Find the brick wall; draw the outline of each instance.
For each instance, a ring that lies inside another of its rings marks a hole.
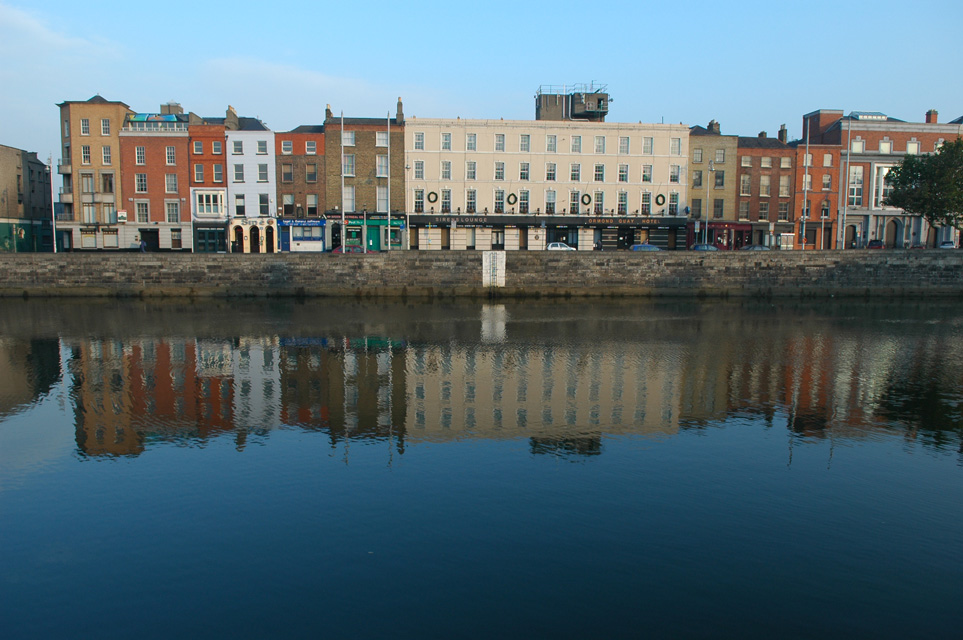
[[[489,296],[489,291],[482,286],[482,252],[472,251],[398,251],[364,255],[302,254],[244,255],[105,253],[73,254],[0,254],[0,296],[102,296],[119,295],[142,296],[186,295],[205,296],[329,295],[334,296]],[[506,287],[496,294],[510,296],[878,296],[963,295],[963,251],[924,250],[920,251],[770,252],[668,253],[518,251],[506,253]]]

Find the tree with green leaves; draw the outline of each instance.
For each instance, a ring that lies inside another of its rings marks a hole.
[[[893,190],[885,200],[886,205],[900,208],[909,213],[919,215],[935,226],[951,226],[959,229],[963,228],[963,139],[958,138],[954,141],[944,143],[936,153],[923,155],[906,155],[900,165],[890,170],[886,179]]]

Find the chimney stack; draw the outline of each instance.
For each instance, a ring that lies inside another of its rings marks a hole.
[[[786,145],[788,138],[788,133],[785,124],[782,124],[778,133],[778,140]]]
[[[397,103],[397,110],[396,121],[398,125],[402,125],[404,122],[403,106],[401,97],[399,96]]]
[[[762,131],[758,134],[758,138],[762,139],[766,139],[767,137],[767,133],[766,131]]]
[[[333,115],[330,103],[326,105],[325,116],[325,120],[331,120],[333,116]]]
[[[714,120],[710,120],[707,128],[709,132],[713,134],[720,135],[721,133],[721,127],[718,122]]]
[[[938,113],[936,109],[931,109],[926,112],[925,122],[929,124],[936,124],[938,121]]]
[[[168,103],[160,105],[160,113],[164,115],[183,114],[183,109],[180,104],[174,101],[170,101]]]

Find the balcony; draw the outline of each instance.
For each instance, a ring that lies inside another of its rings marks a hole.
[[[59,199],[61,203],[67,203],[72,204],[74,200],[72,190],[68,188],[61,187],[59,190]]]
[[[70,159],[60,159],[58,161],[57,168],[58,174],[64,175],[67,174],[72,174],[72,167]]]
[[[74,216],[73,212],[63,212],[55,214],[55,218],[57,222],[74,222]]]
[[[112,193],[93,193],[93,201],[96,203],[115,203],[115,195]]]

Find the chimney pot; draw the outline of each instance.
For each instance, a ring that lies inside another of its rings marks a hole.
[[[931,109],[926,112],[925,122],[927,123],[936,124],[938,121],[938,111],[934,109]]]
[[[761,131],[758,135],[759,138],[763,139],[767,138],[767,132],[765,131]]]

